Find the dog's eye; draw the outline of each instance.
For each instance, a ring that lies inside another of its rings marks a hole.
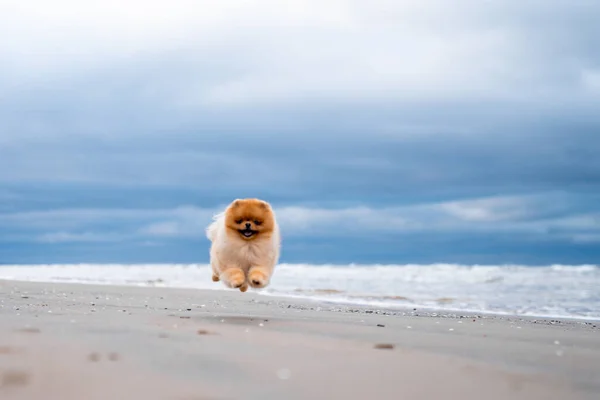
[[[255,220],[254,223],[254,224],[258,226],[262,224],[262,221]]]
[[[236,220],[235,221],[236,224],[240,224],[244,221],[242,219],[238,219]]]

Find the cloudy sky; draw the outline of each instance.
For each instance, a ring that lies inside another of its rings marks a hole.
[[[282,261],[324,263],[419,263],[442,262],[497,264],[595,263],[600,257],[600,5],[597,0],[252,0],[130,0],[126,1],[0,0],[0,263],[117,262],[207,262],[209,245],[203,233],[213,214],[235,198],[251,196],[271,200],[278,213],[284,236]]]

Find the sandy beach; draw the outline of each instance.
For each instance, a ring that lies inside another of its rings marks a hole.
[[[600,397],[600,326],[594,322],[493,316],[424,311],[419,309],[387,310],[272,297],[228,291],[130,287],[0,281],[0,398],[4,400],[21,399],[340,399],[596,399]]]

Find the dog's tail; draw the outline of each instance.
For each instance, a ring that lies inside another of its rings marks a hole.
[[[213,222],[207,227],[206,231],[206,235],[207,237],[211,242],[214,241],[217,235],[218,230],[219,226],[219,223],[221,223],[225,213],[221,213],[216,215],[213,218]]]

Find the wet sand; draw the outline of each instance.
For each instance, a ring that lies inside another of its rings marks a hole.
[[[590,322],[430,312],[414,309],[395,311],[262,296],[249,292],[101,286],[0,281],[0,399],[23,399],[330,399],[600,399],[600,325]]]

